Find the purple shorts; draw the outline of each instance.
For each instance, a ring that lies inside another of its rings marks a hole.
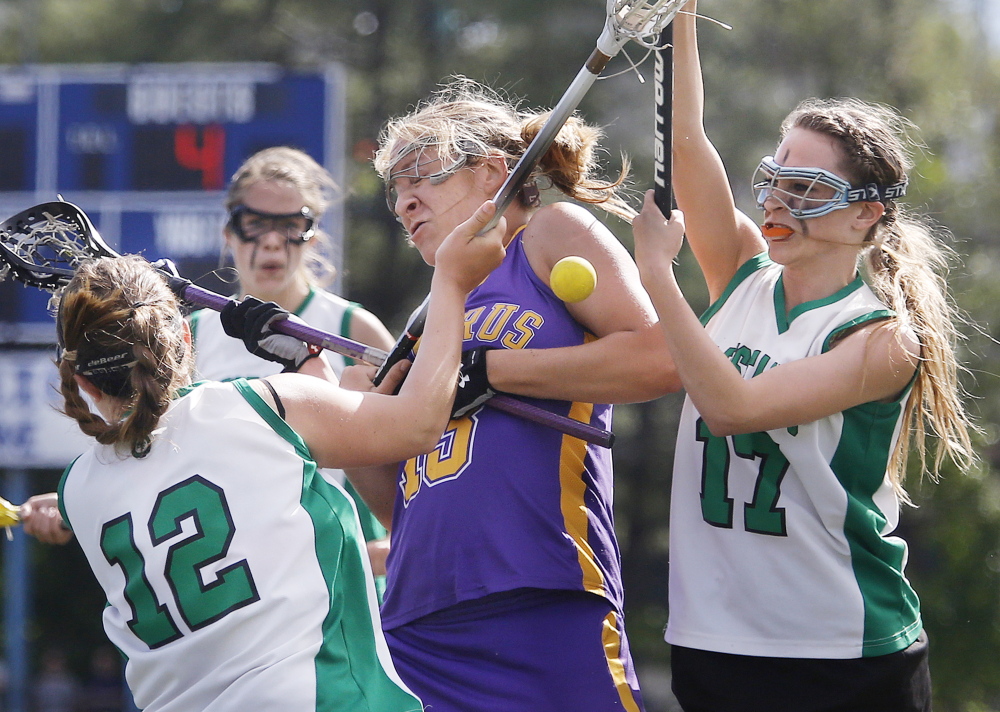
[[[644,710],[620,614],[603,597],[583,592],[530,589],[520,589],[459,604],[385,632],[396,669],[409,688],[421,698],[428,712],[605,712],[616,710],[639,712]]]

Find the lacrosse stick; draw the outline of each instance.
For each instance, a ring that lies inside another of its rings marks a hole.
[[[9,274],[22,283],[49,291],[56,291],[72,280],[77,264],[86,259],[100,257],[120,257],[104,241],[85,213],[75,205],[60,200],[36,205],[0,223],[0,282]],[[486,402],[490,406],[599,445],[610,447],[614,436],[609,432],[507,396],[496,396]],[[346,356],[378,366],[388,359],[385,351],[290,320],[282,320],[273,325],[274,330]],[[164,268],[160,270],[167,279],[171,288],[180,299],[198,306],[220,311],[231,299],[197,286]]]
[[[687,0],[607,0],[607,18],[602,32],[590,56],[548,117],[542,128],[533,139],[494,197],[496,212],[479,234],[483,234],[494,228],[540,160],[549,149],[561,129],[609,62],[629,40],[651,49],[659,48],[660,35]],[[426,310],[426,300],[422,307],[423,313],[410,318],[412,323],[420,325],[416,335],[408,328],[393,350],[393,355],[401,348],[404,338],[419,337]],[[376,375],[376,384],[382,380],[395,361],[387,360]]]
[[[673,80],[673,27],[672,23],[663,28],[660,38],[660,49],[655,52],[654,65],[654,199],[664,216],[669,216],[673,203],[671,190],[672,114]]]

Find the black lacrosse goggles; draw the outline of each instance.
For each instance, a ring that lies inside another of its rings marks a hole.
[[[777,164],[773,156],[764,156],[755,173],[752,186],[758,208],[763,209],[767,198],[773,198],[786,208],[793,217],[803,220],[823,216],[858,202],[884,202],[905,196],[907,180],[888,186],[871,183],[860,186],[853,186],[846,180],[824,169],[811,167],[788,167]]]
[[[230,211],[229,227],[241,242],[253,243],[271,232],[279,233],[288,243],[302,244],[310,240],[315,234],[315,219],[309,207],[303,207],[298,213],[278,214],[259,211],[240,204]]]

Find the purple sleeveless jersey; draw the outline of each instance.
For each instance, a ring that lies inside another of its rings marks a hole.
[[[436,450],[402,464],[393,518],[392,546],[388,561],[388,583],[382,614],[384,628],[391,629],[448,606],[491,594],[525,587],[587,591],[606,597],[617,611],[622,609],[620,557],[613,527],[611,451],[490,408],[482,408],[473,415],[451,421]],[[539,349],[578,345],[593,337],[573,319],[563,304],[532,270],[521,244],[523,228],[509,245],[505,261],[468,297],[464,347],[519,348]],[[611,406],[550,400],[526,399],[544,408],[610,429]]]

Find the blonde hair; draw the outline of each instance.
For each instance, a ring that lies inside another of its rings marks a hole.
[[[225,206],[228,213],[243,203],[246,192],[250,186],[264,182],[277,182],[284,183],[297,190],[302,196],[304,207],[308,207],[317,224],[340,193],[340,189],[328,171],[302,150],[284,146],[265,148],[246,160],[233,175],[228,186]],[[330,236],[317,227],[315,234],[304,246],[303,276],[311,286],[321,287],[331,284],[336,275],[335,268],[323,251],[330,246]]]
[[[961,317],[948,292],[946,274],[952,252],[943,242],[949,232],[924,216],[913,214],[896,200],[886,200],[884,214],[868,236],[871,246],[859,256],[866,281],[879,298],[895,312],[900,331],[911,328],[921,345],[920,365],[906,407],[901,435],[890,462],[889,475],[898,493],[905,499],[902,483],[911,446],[919,455],[921,470],[936,478],[945,456],[964,468],[976,461],[968,431],[975,429],[963,406],[956,354]],[[782,123],[782,137],[797,126],[833,137],[843,149],[843,172],[856,186],[871,183],[887,186],[906,181],[913,166],[912,152],[916,144],[911,135],[916,127],[890,107],[851,99],[808,100],[800,104]],[[938,439],[934,455],[928,464],[926,435],[928,430]]]
[[[61,295],[58,306],[58,326],[61,349],[58,367],[65,414],[77,421],[81,430],[103,444],[119,447],[139,458],[149,451],[151,434],[179,389],[191,382],[193,358],[185,337],[184,321],[176,299],[162,275],[143,259],[135,255],[117,258],[100,258],[83,263]],[[114,423],[91,411],[74,378],[76,374],[84,375],[103,392],[119,401],[122,417]]]
[[[489,156],[502,155],[511,169],[544,125],[549,112],[523,111],[496,92],[468,78],[458,76],[409,114],[389,121],[380,133],[373,166],[385,182],[404,147],[415,144],[434,146],[440,155],[455,159],[463,158],[471,165]],[[594,177],[600,167],[597,157],[602,131],[571,115],[533,172],[528,182],[541,178],[569,198],[599,207],[628,221],[637,214],[619,194],[629,171],[629,162],[624,156],[621,174],[613,182]]]

